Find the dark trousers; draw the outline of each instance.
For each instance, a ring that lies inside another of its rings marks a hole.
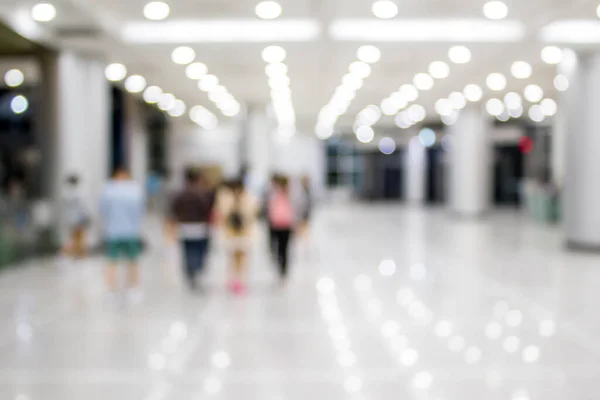
[[[275,251],[281,277],[283,278],[287,277],[288,272],[289,258],[289,246],[292,235],[291,229],[271,229],[271,245],[274,250]]]
[[[184,239],[182,242],[185,271],[188,279],[192,282],[195,278],[198,272],[201,272],[204,266],[206,256],[208,249],[208,239]]]

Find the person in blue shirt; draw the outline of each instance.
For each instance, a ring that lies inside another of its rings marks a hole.
[[[138,261],[142,248],[142,231],[146,208],[144,196],[141,185],[132,180],[128,172],[122,167],[117,167],[114,172],[112,179],[105,185],[100,204],[100,214],[102,222],[102,227],[106,248],[106,255],[110,261],[108,266],[106,278],[109,289],[114,292],[118,290],[118,262],[125,259],[129,264],[127,279],[127,285],[133,297],[140,297],[137,288],[139,284]]]

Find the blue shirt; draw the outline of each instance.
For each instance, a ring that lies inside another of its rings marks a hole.
[[[139,184],[132,180],[124,181],[118,181],[114,180],[107,183],[104,188],[100,206],[100,213],[103,221],[104,237],[108,240],[137,239],[141,238],[143,221],[145,214],[145,201],[142,189]]]

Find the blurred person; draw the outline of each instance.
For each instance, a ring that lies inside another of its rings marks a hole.
[[[276,251],[276,260],[278,264],[281,281],[285,281],[289,272],[289,246],[292,236],[295,220],[295,211],[289,188],[289,180],[285,177],[279,177],[274,182],[274,187],[269,199],[268,210],[268,215],[269,225],[271,229],[272,238]]]
[[[145,201],[141,185],[134,181],[124,167],[116,167],[111,180],[105,185],[100,204],[100,213],[106,248],[106,255],[110,261],[106,273],[107,285],[112,294],[118,291],[118,264],[120,260],[126,260],[129,264],[126,284],[132,299],[136,301],[140,300],[138,260],[142,250],[142,232],[145,213]]]
[[[277,261],[277,242],[275,232],[275,228],[271,225],[271,221],[268,214],[270,200],[274,193],[278,183],[282,179],[281,175],[277,174],[273,174],[267,187],[264,193],[263,208],[267,221],[268,229],[268,236],[269,248],[270,254],[273,260]]]
[[[208,250],[210,233],[210,223],[214,199],[212,192],[208,189],[206,183],[199,172],[189,167],[185,173],[185,186],[183,190],[174,196],[172,207],[172,218],[177,227],[178,236],[183,250],[185,270],[188,283],[191,289],[195,289],[197,285],[196,278],[197,274],[202,271],[205,263],[206,254]]]
[[[244,294],[247,290],[245,282],[247,258],[251,247],[254,233],[254,229],[258,215],[259,209],[258,203],[255,199],[245,188],[244,184],[241,180],[237,180],[230,183],[226,189],[219,192],[219,210],[220,220],[224,228],[224,232],[231,258],[231,267],[232,273],[229,287],[232,292],[239,295]]]
[[[89,226],[91,219],[83,198],[80,188],[80,178],[76,175],[70,175],[66,181],[66,191],[64,196],[62,205],[63,209],[64,222],[68,231],[68,237],[67,242],[63,250],[64,254],[71,257],[80,258],[85,256],[87,252],[87,238],[86,232]]]
[[[313,198],[310,177],[305,175],[301,179],[301,190],[299,196],[299,213],[300,221],[298,230],[301,236],[306,240],[308,240],[311,216],[312,212],[313,204]]]

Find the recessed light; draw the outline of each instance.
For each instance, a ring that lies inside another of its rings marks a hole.
[[[160,1],[154,1],[146,4],[143,11],[144,15],[147,19],[156,21],[165,19],[169,16],[170,12],[170,8],[168,4],[164,2]]]
[[[538,85],[534,84],[531,84],[526,87],[524,91],[524,95],[527,100],[532,103],[536,103],[543,99],[544,93],[543,89]]]
[[[139,93],[143,91],[146,87],[146,79],[140,75],[133,75],[129,77],[128,77],[125,82],[125,87],[128,92],[133,93]]]
[[[472,56],[471,52],[469,48],[465,46],[455,46],[450,48],[448,54],[449,58],[453,63],[458,64],[465,64],[471,61]]]
[[[495,98],[491,98],[493,99],[488,100],[486,104],[486,109],[489,114],[493,116],[499,116],[505,111],[505,107],[503,102],[499,99]]]
[[[282,7],[278,2],[274,1],[262,1],[256,6],[255,10],[256,14],[259,18],[264,19],[270,20],[278,18],[282,13]]]
[[[494,20],[498,20],[505,19],[508,15],[508,6],[502,1],[498,1],[495,0],[486,2],[484,5],[483,11],[485,16],[489,19]]]
[[[465,87],[463,93],[467,99],[471,102],[477,102],[481,100],[483,96],[483,91],[481,87],[479,85],[475,84],[470,84]]]
[[[372,11],[374,15],[378,18],[383,19],[390,19],[395,17],[398,13],[398,7],[393,1],[389,0],[378,0],[373,3],[372,7]]]
[[[205,64],[198,62],[197,62],[189,64],[186,68],[186,76],[190,79],[194,80],[198,80],[205,76],[207,74],[208,70],[207,66]]]
[[[357,56],[359,60],[370,64],[375,63],[379,61],[381,57],[381,51],[376,47],[371,45],[367,45],[359,48],[357,52]]]
[[[173,50],[171,57],[172,61],[177,64],[184,65],[189,64],[193,62],[196,56],[196,52],[190,47],[185,46],[181,46]]]
[[[262,52],[262,57],[265,62],[270,63],[281,63],[286,59],[287,53],[283,47],[279,46],[267,46]]]
[[[434,81],[432,77],[428,74],[424,73],[420,73],[414,76],[413,83],[416,87],[416,88],[422,91],[426,91],[432,89],[434,85]]]
[[[543,48],[541,52],[541,57],[544,62],[551,65],[558,64],[562,61],[563,57],[563,51],[559,47],[553,46],[548,46]]]
[[[554,85],[557,90],[563,92],[569,89],[570,84],[569,79],[564,75],[560,74],[555,77],[554,81]]]
[[[149,104],[155,104],[159,102],[163,93],[162,89],[160,87],[156,86],[150,86],[145,89],[143,96],[144,100]]]
[[[54,20],[56,17],[57,13],[56,9],[54,5],[49,3],[41,3],[34,5],[31,11],[31,15],[34,20],[40,22],[48,22]]]
[[[123,80],[127,75],[127,68],[123,64],[119,63],[114,63],[107,66],[105,70],[105,75],[108,80],[113,82],[117,82]]]
[[[429,73],[433,78],[440,79],[444,79],[448,77],[450,72],[450,68],[447,63],[440,61],[435,61],[430,64],[429,69]]]
[[[541,101],[540,105],[545,116],[553,116],[557,113],[558,109],[558,106],[556,101],[552,99],[548,98]]]
[[[497,73],[492,73],[487,77],[486,82],[488,88],[494,91],[501,91],[505,89],[507,84],[507,80],[505,76],[503,74]]]
[[[29,104],[29,103],[26,97],[21,95],[16,95],[11,101],[10,106],[12,111],[16,114],[21,114],[28,110]]]
[[[518,79],[527,79],[531,77],[532,73],[532,67],[529,63],[522,61],[516,61],[511,67],[511,72],[514,77]]]
[[[18,69],[12,69],[8,71],[7,71],[4,77],[4,80],[7,86],[12,87],[12,88],[17,87],[23,84],[24,80],[24,75],[22,71]]]

